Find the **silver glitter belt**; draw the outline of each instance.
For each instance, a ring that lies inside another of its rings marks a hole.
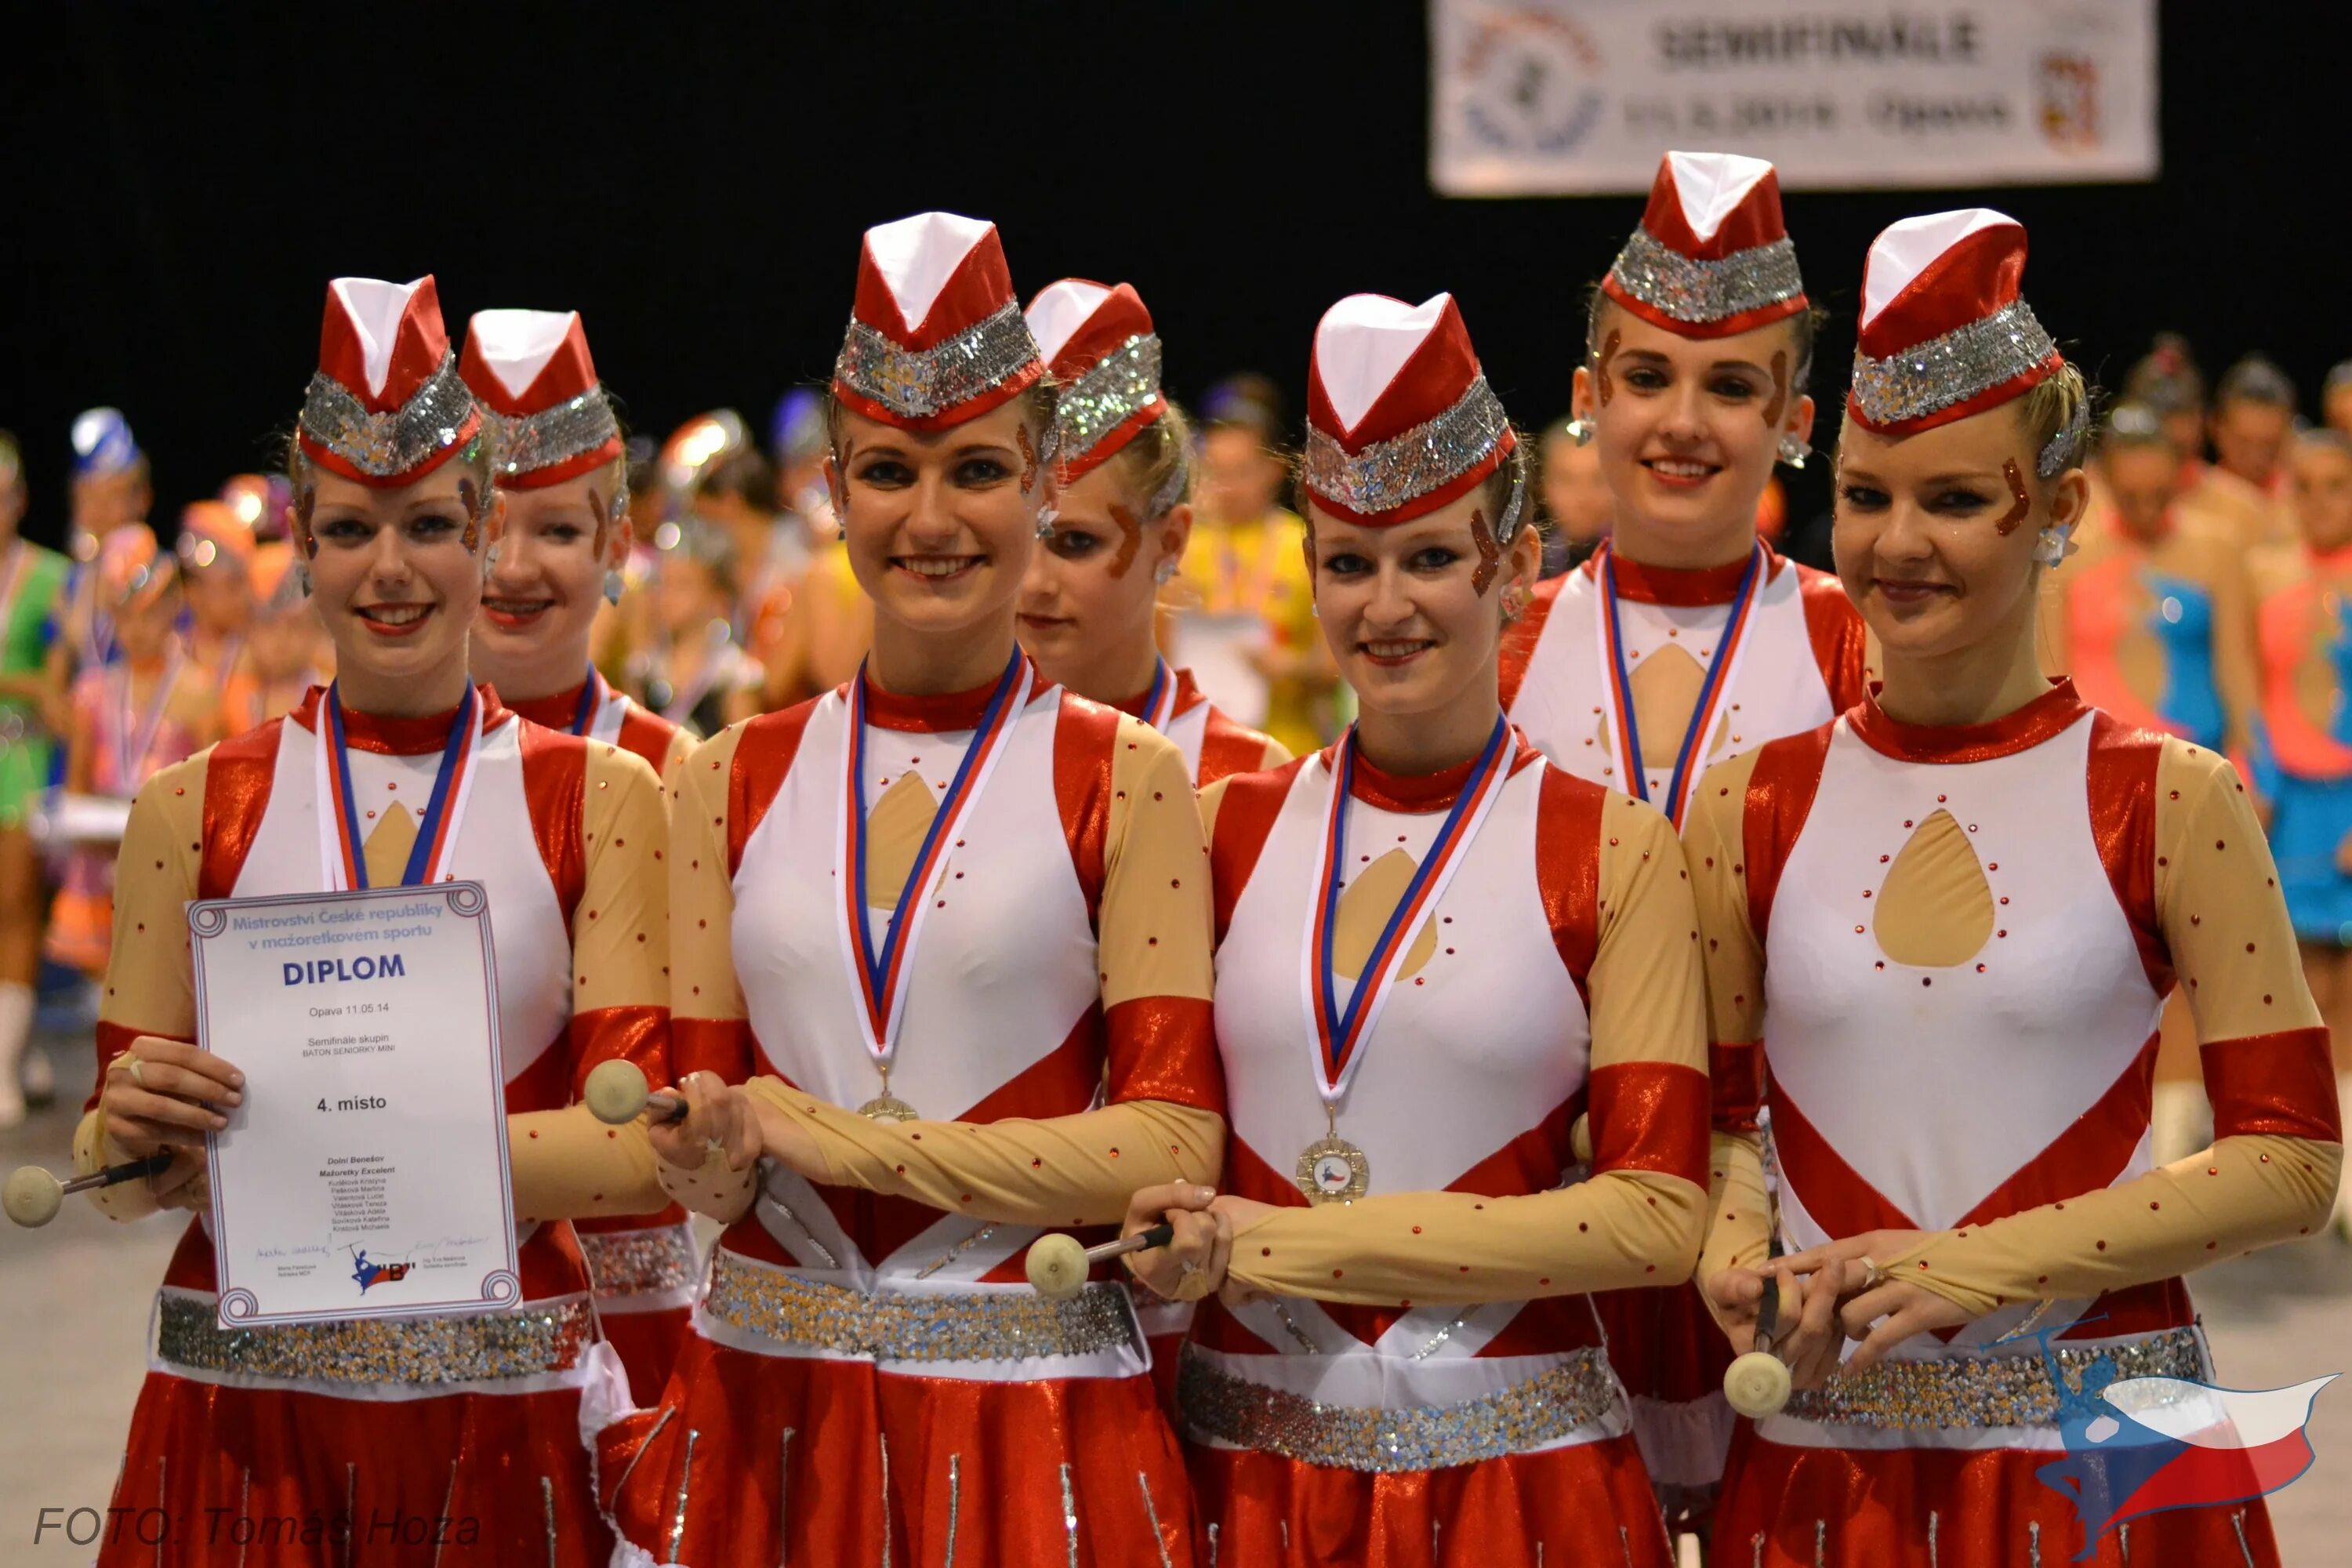
[[[1714,259],[1690,258],[1658,241],[1644,229],[1636,227],[1612,267],[1612,279],[1631,297],[1675,320],[1706,324],[1791,300],[1802,293],[1802,284],[1792,241],[1785,237]]]
[[[908,350],[853,316],[834,373],[846,387],[907,418],[929,417],[981,395],[1040,360],[1037,345],[1017,305],[1010,302],[979,322],[928,350]]]
[[[477,410],[470,392],[457,373],[454,355],[446,352],[440,365],[398,410],[373,412],[346,387],[323,372],[313,374],[299,419],[301,433],[363,474],[381,479],[407,474],[436,455],[456,445]]]
[[[937,1362],[1070,1356],[1137,1346],[1140,1338],[1127,1298],[1118,1285],[1093,1284],[1074,1300],[1054,1302],[1027,1290],[868,1294],[740,1260],[722,1250],[716,1253],[705,1312],[734,1328],[790,1343],[880,1360]]]
[[[2057,353],[2056,345],[2021,299],[1981,319],[1884,359],[1856,352],[1852,380],[1853,401],[1870,424],[1885,426],[1933,415],[2033,369]]]
[[[195,1372],[369,1384],[455,1384],[565,1371],[575,1365],[596,1337],[591,1304],[578,1298],[477,1314],[397,1319],[371,1319],[232,1329],[221,1328],[213,1301],[167,1292],[161,1298],[158,1354],[172,1366]]]
[[[697,1277],[697,1262],[690,1226],[683,1224],[620,1232],[580,1232],[577,1237],[598,1297],[604,1298],[666,1292],[693,1286]]]
[[[1580,1350],[1554,1367],[1511,1387],[1458,1404],[1395,1409],[1332,1405],[1247,1381],[1218,1368],[1187,1345],[1179,1363],[1178,1402],[1183,1423],[1197,1436],[1328,1467],[1371,1472],[1423,1471],[1461,1465],[1527,1450],[1561,1438],[1608,1415],[1619,1406],[1618,1389],[1599,1350]]]
[[[510,418],[499,415],[484,404],[481,407],[486,431],[490,436],[495,472],[504,479],[563,463],[618,439],[621,434],[610,403],[601,385],[596,385],[563,403],[532,415]]]
[[[1074,466],[1116,428],[1160,399],[1161,342],[1155,333],[1134,335],[1064,389],[1056,405],[1056,420],[1061,431],[1059,460]]]
[[[1453,406],[1432,419],[1351,456],[1329,434],[1309,428],[1306,456],[1306,484],[1315,494],[1362,515],[1389,511],[1449,483],[1492,454],[1509,426],[1506,412],[1482,373]]]
[[[2086,1375],[2096,1368],[2112,1367],[2112,1378],[2166,1377],[2195,1382],[2205,1375],[2198,1331],[2187,1328],[2165,1331],[2125,1343],[2098,1346],[2053,1342],[2046,1355],[2027,1349],[2023,1353],[1958,1356],[1934,1360],[1884,1363],[1856,1374],[1841,1373],[1824,1388],[1793,1393],[1783,1413],[1790,1418],[1814,1423],[1900,1429],[2000,1429],[2056,1425],[2060,1415],[2059,1376],[2070,1396],[2084,1394]]]

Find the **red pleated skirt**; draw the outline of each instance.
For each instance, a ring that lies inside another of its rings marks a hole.
[[[622,1540],[656,1563],[674,1561],[698,1568],[773,1568],[779,1561],[838,1568],[878,1568],[881,1563],[1079,1564],[1084,1568],[1189,1568],[1195,1561],[1192,1510],[1181,1457],[1146,1375],[998,1384],[878,1372],[867,1363],[761,1354],[717,1345],[690,1331],[664,1401],[605,1427],[596,1460],[604,1502]]]
[[[1717,1514],[1711,1563],[1737,1568],[2021,1568],[2036,1563],[2055,1568],[2074,1561],[2084,1543],[2073,1500],[2038,1479],[2036,1471],[2063,1457],[2051,1451],[1912,1449],[1869,1451],[1785,1446],[1766,1441],[1744,1425],[1736,1437]],[[2086,1561],[2104,1568],[2277,1568],[2279,1560],[2265,1507],[2258,1500],[2147,1515],[2105,1531]]]
[[[96,1562],[104,1568],[603,1568],[613,1542],[598,1510],[581,1428],[582,1392],[570,1386],[526,1394],[460,1394],[415,1400],[370,1400],[288,1389],[226,1386],[151,1370],[135,1407],[125,1460]]]
[[[1319,1466],[1270,1453],[1186,1445],[1204,1541],[1200,1561],[1210,1568],[1669,1568],[1674,1558],[1635,1444],[1630,1436],[1428,1471],[1380,1473]]]

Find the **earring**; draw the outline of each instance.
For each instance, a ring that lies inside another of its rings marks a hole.
[[[313,594],[313,584],[310,564],[306,561],[298,561],[293,564],[299,591],[302,596],[307,598]]]
[[[494,570],[499,559],[500,544],[494,541],[488,548],[484,555],[484,567],[486,574],[490,571]]]
[[[1154,569],[1154,583],[1163,585],[1172,580],[1178,570],[1178,563],[1173,557],[1168,557],[1161,560]]]
[[[1574,446],[1582,447],[1589,445],[1593,438],[1595,430],[1591,421],[1580,416],[1570,419],[1564,428],[1564,432]]]
[[[1502,615],[1506,625],[1516,623],[1526,612],[1528,597],[1525,590],[1514,587],[1507,589],[1501,599]]]
[[[2045,566],[2054,568],[2079,548],[2071,538],[2073,526],[2047,526],[2039,531],[2033,554],[2034,562]]]
[[[604,596],[610,605],[616,606],[621,603],[625,586],[625,582],[622,573],[616,568],[607,569],[604,576],[603,584]]]
[[[1779,441],[1776,451],[1779,460],[1792,468],[1801,470],[1813,450],[1809,444],[1791,435],[1785,435]]]

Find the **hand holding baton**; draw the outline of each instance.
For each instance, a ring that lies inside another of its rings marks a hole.
[[[1094,1264],[1171,1244],[1174,1227],[1165,1222],[1112,1242],[1085,1248],[1072,1235],[1055,1232],[1042,1237],[1029,1247],[1024,1268],[1028,1282],[1043,1297],[1055,1301],[1074,1299],[1083,1291]]]
[[[63,1180],[37,1164],[21,1167],[10,1175],[0,1194],[0,1205],[13,1223],[30,1229],[45,1226],[56,1217],[66,1195],[162,1175],[173,1163],[173,1153],[164,1150],[145,1158],[109,1166],[91,1173]]]
[[[684,1121],[690,1109],[683,1096],[650,1092],[643,1071],[631,1062],[616,1058],[599,1065],[586,1076],[583,1099],[598,1121],[615,1127],[632,1121],[642,1112],[649,1112],[655,1125]]]
[[[1792,1388],[1790,1368],[1772,1351],[1780,1303],[1781,1284],[1779,1275],[1768,1270],[1758,1311],[1752,1350],[1736,1358],[1724,1373],[1723,1386],[1727,1402],[1738,1414],[1756,1420],[1779,1414],[1788,1403]],[[1769,1258],[1777,1261],[1785,1252],[1777,1236],[1771,1242]]]

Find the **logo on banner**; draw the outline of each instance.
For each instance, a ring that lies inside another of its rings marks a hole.
[[[375,1284],[399,1281],[406,1278],[414,1266],[411,1261],[379,1264],[370,1259],[365,1249],[354,1249],[354,1268],[352,1277],[358,1284],[362,1295]]]
[[[1461,122],[1479,144],[1501,153],[1559,155],[1573,150],[1599,124],[1606,100],[1601,88],[1602,58],[1588,32],[1566,17],[1538,10],[1502,10],[1481,16],[1464,45],[1456,68],[1465,85]]]
[[[2100,143],[2099,86],[2097,62],[2082,55],[2046,53],[2039,59],[2040,121],[2044,137],[2053,146],[2071,151],[2096,150]]]

